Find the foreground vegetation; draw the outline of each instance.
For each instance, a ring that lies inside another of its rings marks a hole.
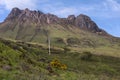
[[[3,80],[120,80],[120,62],[120,58],[108,56],[98,55],[95,54],[90,51],[72,52],[69,48],[65,47],[64,49],[58,49],[52,48],[51,51],[52,55],[48,55],[48,49],[42,46],[35,44],[35,45],[27,43],[21,42],[14,42],[3,40],[1,40],[0,43],[0,79]],[[57,65],[57,67],[53,65],[53,64]]]

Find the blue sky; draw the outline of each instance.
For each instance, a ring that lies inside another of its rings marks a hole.
[[[73,14],[77,16],[77,15],[81,14],[85,14],[89,16],[92,20],[96,22],[99,27],[105,30],[109,33],[115,36],[120,37],[120,20],[119,22],[120,18],[120,0],[0,0],[0,22],[2,22],[9,13],[13,7],[17,7],[21,9],[30,8],[28,9],[35,10],[39,10],[45,13],[52,13],[60,17],[67,17],[69,15]]]

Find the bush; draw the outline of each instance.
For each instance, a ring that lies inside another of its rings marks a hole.
[[[65,70],[67,69],[67,66],[66,65],[61,63],[58,59],[54,59],[54,60],[50,62],[50,65],[51,67],[60,69]]]

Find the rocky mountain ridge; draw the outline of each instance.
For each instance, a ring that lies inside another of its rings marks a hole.
[[[74,16],[76,15],[70,15],[66,18],[60,18],[55,15],[51,14],[47,13],[49,14],[44,14],[43,12],[39,11],[32,11],[27,8],[25,10],[21,10],[18,8],[13,8],[9,15],[8,16],[5,20],[4,22],[18,20],[16,21],[20,23],[19,24],[27,23],[28,22],[36,24],[38,26],[48,24],[61,24],[65,25],[63,24],[67,25],[69,24],[73,26],[77,27],[81,29],[90,31],[96,33],[103,34],[107,34],[104,30],[100,29],[95,22],[91,20],[91,18],[83,14],[81,14],[76,17]]]

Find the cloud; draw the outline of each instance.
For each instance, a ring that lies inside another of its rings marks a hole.
[[[115,0],[106,0],[106,2],[104,2],[104,5],[105,7],[114,11],[120,11],[120,4]]]
[[[69,15],[73,14],[77,14],[77,12],[78,12],[76,8],[68,7],[69,8],[65,7],[63,8],[62,8],[57,11],[57,10],[53,12],[55,14],[60,16],[61,17],[67,17]]]
[[[75,7],[63,7],[59,9],[58,9],[55,11],[53,13],[62,17],[67,17],[69,15],[73,14],[77,16],[78,15],[81,13],[86,12],[92,10],[92,8],[90,6],[89,8],[83,7],[77,7],[79,8]]]
[[[55,14],[61,17],[66,17],[71,14],[79,15],[81,13],[96,17],[105,17],[107,18],[120,17],[120,3],[117,2],[117,0],[101,0],[101,2],[99,2],[99,4],[94,3],[94,2],[90,4],[86,4],[82,3],[76,5],[72,4],[74,5],[67,5],[61,1],[59,0],[55,2],[56,1],[46,0],[33,0],[35,1],[31,0],[0,0],[0,5],[4,6],[5,9],[10,10],[14,7],[17,7],[21,9],[28,8],[33,10],[34,9],[39,9],[45,12],[47,12]]]
[[[40,9],[44,11],[44,12],[48,12],[52,13],[61,17],[66,17],[71,14],[79,15],[81,13],[86,14],[92,17],[96,17],[101,18],[101,17],[108,18],[115,18],[120,17],[120,3],[119,3],[115,0],[101,0],[101,3],[100,1],[98,5],[98,3],[94,3],[94,2],[90,4],[80,3],[81,4],[66,5],[66,4],[62,2],[60,4],[59,0],[57,2],[53,3],[46,3],[42,6],[40,6]]]
[[[4,12],[1,7],[0,8],[0,14],[4,14],[2,13]]]
[[[56,1],[52,0],[54,1],[48,0],[33,0],[35,1],[31,0],[0,0],[0,5],[4,6],[4,9],[11,10],[13,7],[17,7],[21,9],[28,8],[33,10],[34,9],[42,10],[43,12],[52,13],[61,17],[66,17],[71,14],[79,15],[81,13],[86,14],[93,17],[97,17],[112,18],[120,17],[120,2],[119,4],[117,0],[100,0],[102,1],[98,3],[100,4],[97,3],[97,4],[93,2],[94,3],[89,4],[81,3],[80,4],[66,5],[65,2],[64,4],[62,0],[60,1],[61,0]]]
[[[36,7],[36,2],[37,0],[32,1],[34,0],[0,0],[0,5],[4,6],[5,9],[10,10],[15,7],[17,7],[21,9],[28,8],[32,9],[36,9],[37,5]]]
[[[106,0],[106,1],[101,4],[100,3],[101,8],[100,12],[101,11],[100,13],[104,16],[102,17],[109,18],[118,18],[119,17],[120,19],[120,13],[119,15],[120,11],[120,2],[119,4],[117,0]]]
[[[94,3],[90,4],[83,4],[85,5],[81,4],[80,6],[77,6],[77,10],[80,12],[84,13],[93,17],[102,18],[118,18],[119,17],[120,19],[120,13],[119,15],[120,11],[120,2],[119,4],[117,0],[103,0],[105,1],[100,0],[102,1],[98,4]]]

